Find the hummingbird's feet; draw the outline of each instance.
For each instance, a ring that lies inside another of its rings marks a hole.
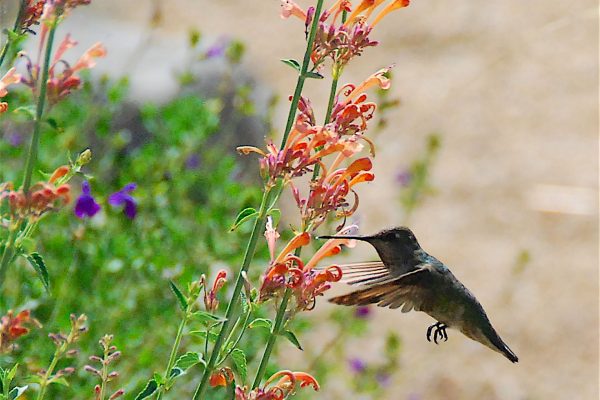
[[[448,341],[448,336],[446,332],[446,330],[447,326],[444,324],[440,322],[436,322],[436,323],[430,326],[427,330],[426,336],[428,341],[431,342],[431,335],[433,330],[433,340],[435,344],[438,344],[438,338],[440,339],[444,339],[444,341]]]

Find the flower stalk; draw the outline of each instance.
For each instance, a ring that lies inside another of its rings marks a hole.
[[[275,318],[275,322],[270,334],[253,383],[252,388],[257,388],[260,384],[263,378],[274,346],[284,324],[285,316],[288,304],[292,296],[292,289],[286,288]],[[329,124],[337,91],[339,78],[341,74],[341,70],[334,66],[334,72],[329,95],[327,110],[325,117],[324,125]],[[319,174],[320,164],[315,164],[313,173],[312,180],[316,180]],[[295,251],[295,256],[299,257],[301,253],[301,247]]]
[[[276,201],[280,194],[279,190],[273,197],[273,189],[267,188],[264,193],[259,211],[250,237],[241,268],[238,274],[233,293],[226,312],[225,321],[222,326],[214,346],[209,360],[202,376],[201,381],[194,394],[193,399],[197,400],[201,399],[208,383],[208,379],[215,366],[229,329],[232,323],[232,319],[244,282],[244,274],[248,269],[251,261],[254,255],[258,239],[265,227],[267,214],[269,206]],[[280,148],[284,148],[293,125],[311,59],[310,56],[316,34],[318,23],[318,18],[314,17],[312,22],[303,61],[292,99],[284,132]],[[316,16],[320,15],[323,6],[324,0],[318,0],[315,13]]]
[[[47,80],[48,81],[52,50],[57,23],[57,17],[50,24],[46,45],[42,75],[39,84],[39,94],[36,109],[36,114],[33,134],[26,161],[25,172],[23,184],[23,192],[27,194],[30,188],[33,169],[37,161],[38,151],[41,129],[41,125],[46,99]]]
[[[261,204],[244,256],[241,268],[238,274],[231,300],[228,305],[224,321],[212,351],[211,356],[207,364],[199,384],[192,399],[196,400],[201,399],[208,383],[208,379],[216,365],[222,347],[224,343],[231,325],[233,317],[244,283],[244,279],[243,272],[247,271],[254,254],[259,237],[265,226],[267,213],[269,210],[269,206],[273,200],[272,197],[273,190],[268,189],[264,192]]]

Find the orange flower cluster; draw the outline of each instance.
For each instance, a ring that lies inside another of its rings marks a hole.
[[[368,158],[356,160],[346,168],[340,168],[343,162],[362,150],[364,141],[369,147],[371,155],[374,155],[374,145],[364,134],[376,108],[375,103],[367,101],[367,95],[365,91],[375,86],[384,89],[390,88],[390,82],[386,76],[391,68],[384,68],[374,74],[357,86],[350,84],[346,85],[338,92],[328,124],[317,126],[312,107],[308,99],[300,98],[296,121],[283,148],[278,150],[273,143],[268,143],[266,151],[250,146],[237,147],[241,154],[257,153],[261,156],[260,163],[261,174],[268,187],[273,187],[279,179],[283,179],[284,183],[290,183],[292,178],[296,178],[314,170],[315,166],[319,165],[320,173],[312,182],[310,192],[305,200],[293,183],[291,187],[301,213],[303,231],[316,229],[325,219],[329,212],[337,212],[339,217],[348,217],[355,211],[358,204],[356,194],[352,207],[346,198],[356,184],[374,180],[374,175],[370,173],[371,163]],[[328,168],[323,161],[323,157],[336,155],[332,164]]]
[[[31,27],[39,24],[39,21],[42,15],[46,0],[26,0],[23,10],[23,14],[21,18],[20,23],[21,32],[23,33],[27,32],[32,33]]]
[[[370,21],[371,16],[378,7],[387,1],[385,0],[363,0],[353,9],[350,0],[336,0],[332,6],[320,14],[314,43],[311,53],[311,59],[315,69],[320,69],[327,59],[331,59],[335,67],[333,71],[340,70],[353,58],[361,55],[365,48],[375,46],[379,43],[368,38],[374,26],[384,17],[392,11],[409,5],[409,0],[391,0],[378,12],[374,18]],[[306,26],[310,25],[315,11],[312,7],[305,11],[292,0],[282,0],[281,18],[296,17],[303,21]],[[349,14],[345,22],[341,22],[343,13]]]
[[[7,314],[0,319],[0,353],[4,353],[10,351],[14,348],[14,341],[20,337],[25,335],[29,332],[29,328],[24,325],[33,325],[37,327],[41,327],[40,323],[33,317],[32,318],[29,310],[24,310],[20,312],[15,316],[12,310],[9,310]]]
[[[15,191],[12,182],[8,182],[0,185],[0,205],[5,198],[8,199],[8,203],[11,215],[18,218],[25,218],[27,217],[38,218],[47,212],[57,210],[61,207],[69,203],[71,199],[71,190],[69,184],[62,184],[55,187],[55,182],[61,177],[69,172],[69,167],[63,166],[55,170],[48,182],[38,182],[32,186],[27,194],[21,189]]]
[[[237,386],[235,392],[235,400],[284,400],[294,393],[297,385],[301,388],[311,386],[316,392],[320,388],[318,383],[314,377],[309,374],[302,372],[295,372],[283,370],[276,373],[269,378],[262,387],[253,390],[249,392],[247,387],[243,387]]]
[[[77,45],[76,41],[72,40],[70,35],[68,34],[58,48],[54,55],[52,63],[49,69],[49,75],[47,83],[47,95],[49,104],[54,105],[68,95],[72,90],[77,89],[81,86],[81,79],[76,73],[82,70],[93,68],[96,64],[96,58],[103,57],[106,55],[106,48],[100,43],[96,43],[85,52],[73,66],[66,62],[62,58],[67,50]],[[39,78],[40,64],[38,63],[34,64],[24,51],[19,54],[26,60],[27,76],[21,77],[21,82],[28,86],[35,92],[37,89],[37,83]]]
[[[332,239],[326,242],[313,256],[306,264],[298,257],[293,254],[294,250],[309,244],[310,236],[306,231],[296,235],[281,252],[277,258],[271,259],[269,268],[264,276],[260,290],[259,301],[265,301],[274,297],[281,296],[286,288],[291,288],[296,302],[295,311],[312,310],[316,302],[316,297],[321,295],[331,287],[331,283],[339,281],[343,275],[339,266],[333,265],[319,269],[315,269],[318,262],[325,258],[340,253],[342,244],[352,248],[356,241],[348,239]],[[278,234],[272,225],[273,221],[269,220],[265,234],[272,255]],[[343,230],[341,234],[355,228],[353,225]]]

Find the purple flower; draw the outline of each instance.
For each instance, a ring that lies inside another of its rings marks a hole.
[[[18,147],[22,144],[24,139],[22,135],[19,133],[15,131],[6,134],[6,141],[13,147]]]
[[[224,54],[226,49],[230,42],[230,39],[226,37],[221,37],[211,46],[206,50],[204,55],[207,59],[219,57]]]
[[[86,217],[92,218],[101,208],[99,204],[95,200],[91,194],[91,190],[90,185],[88,181],[82,181],[82,193],[77,199],[74,210],[75,215],[79,218],[82,219]]]
[[[120,190],[114,193],[109,196],[108,201],[112,206],[119,206],[124,205],[123,211],[126,216],[130,219],[134,219],[136,215],[137,211],[137,201],[129,194],[138,186],[134,183],[130,183],[126,185]]]
[[[198,154],[191,154],[185,161],[185,165],[186,169],[191,170],[197,169],[199,167],[200,163],[200,158]]]
[[[398,173],[397,172],[395,179],[398,184],[402,187],[408,187],[412,180],[412,174],[409,170],[405,170]]]
[[[360,359],[356,358],[353,358],[349,360],[349,367],[351,371],[358,374],[364,372],[366,369],[366,365],[364,361]]]
[[[391,379],[391,378],[389,374],[384,372],[381,372],[377,373],[375,378],[380,385],[385,387],[390,385]]]
[[[365,319],[370,315],[371,311],[370,307],[366,306],[359,306],[355,308],[354,316],[357,318],[361,319]]]

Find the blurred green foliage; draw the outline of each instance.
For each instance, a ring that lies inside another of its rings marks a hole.
[[[176,98],[163,105],[148,104],[138,107],[126,102],[127,80],[112,83],[105,79],[97,85],[89,83],[53,109],[42,136],[39,167],[44,172],[66,163],[68,156],[90,147],[94,160],[87,166],[93,194],[102,205],[102,212],[90,220],[78,220],[70,210],[47,217],[38,234],[37,251],[44,256],[51,278],[51,296],[47,295],[27,262],[17,261],[10,269],[0,304],[4,310],[30,308],[37,318],[45,324],[43,331],[56,331],[67,325],[69,313],[86,313],[89,318],[90,331],[81,342],[82,355],[96,352],[97,340],[105,333],[115,333],[115,342],[128,361],[121,363],[121,375],[128,393],[148,377],[149,371],[164,369],[179,318],[176,302],[169,290],[167,278],[186,283],[220,268],[235,270],[241,259],[247,226],[233,233],[228,232],[238,210],[259,202],[260,192],[257,186],[237,179],[240,168],[234,151],[218,145],[220,100],[206,100],[191,95]],[[15,114],[13,118],[2,120],[0,181],[18,180],[31,124],[24,118]],[[44,367],[54,350],[51,340],[35,332],[22,339],[20,350],[2,359],[4,364],[15,359],[24,360],[32,369]],[[131,181],[139,186],[132,194],[138,202],[138,216],[132,221],[106,203],[106,197]],[[26,104],[30,100],[24,92],[11,97],[11,104]],[[79,385],[93,386],[85,374],[73,382],[76,393]],[[71,181],[76,194],[82,179]],[[263,249],[257,260],[267,257]]]

